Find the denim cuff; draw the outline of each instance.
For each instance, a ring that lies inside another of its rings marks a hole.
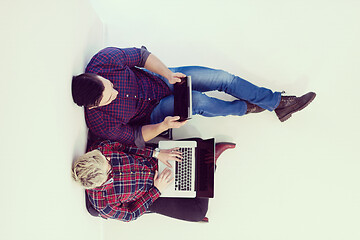
[[[282,92],[275,92],[276,96],[278,96],[278,98],[277,102],[274,107],[275,108],[273,108],[269,111],[272,111],[276,109],[280,103],[281,99],[281,96]]]

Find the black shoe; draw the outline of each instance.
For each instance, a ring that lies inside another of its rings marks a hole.
[[[279,106],[275,109],[275,113],[276,113],[280,121],[283,122],[290,118],[292,114],[301,110],[308,106],[315,98],[317,93],[311,92],[308,93],[300,97],[292,96],[282,96],[281,99]]]
[[[266,110],[254,104],[250,103],[246,101],[245,101],[247,105],[247,110],[245,114],[254,113],[258,113],[263,111]]]

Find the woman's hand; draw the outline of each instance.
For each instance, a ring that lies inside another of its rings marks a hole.
[[[179,151],[179,148],[174,148],[172,149],[164,149],[160,150],[159,155],[158,153],[157,159],[164,163],[167,167],[172,168],[172,165],[167,161],[170,160],[181,162],[182,157],[182,153]]]
[[[159,175],[158,176],[158,171],[155,171],[154,182],[154,186],[162,193],[164,189],[165,190],[174,178],[172,177],[171,170],[168,168],[167,168],[163,170],[163,172]]]
[[[169,76],[167,77],[170,84],[175,84],[177,82],[181,82],[181,78],[187,77],[186,76],[186,75],[182,73],[179,72],[175,73],[171,72]]]

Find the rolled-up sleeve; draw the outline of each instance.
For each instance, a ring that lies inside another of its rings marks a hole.
[[[141,49],[141,58],[140,62],[138,66],[140,67],[144,67],[147,59],[151,53],[149,52],[145,46],[142,46]]]
[[[142,126],[138,126],[134,128],[134,135],[135,141],[134,141],[136,146],[139,148],[144,148],[145,146],[145,141],[142,134]]]
[[[105,73],[110,72],[114,70],[122,70],[128,67],[133,67],[137,66],[140,67],[144,67],[146,61],[148,57],[151,54],[143,45],[141,48],[122,48],[124,49],[113,47],[108,47],[98,52],[91,60],[86,68],[86,72],[97,73],[102,72],[100,73]]]
[[[90,63],[94,62],[99,65],[102,70],[108,68],[121,70],[127,68],[125,67],[130,67],[141,66],[142,58],[142,51],[144,52],[143,55],[146,56],[146,51],[139,48],[122,48],[124,49],[113,47],[109,47],[102,50],[96,55],[95,55]]]

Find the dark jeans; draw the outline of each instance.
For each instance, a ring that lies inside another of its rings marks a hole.
[[[156,213],[170,217],[182,220],[195,222],[200,221],[205,217],[208,209],[208,205],[209,199],[207,198],[158,198],[152,205],[149,209],[152,212]]]

